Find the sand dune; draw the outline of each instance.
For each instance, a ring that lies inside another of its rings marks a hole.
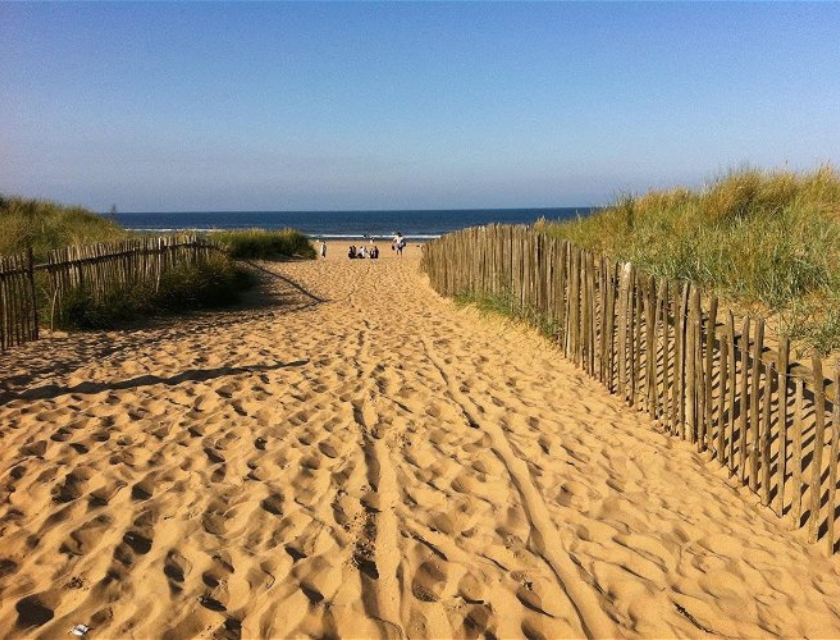
[[[75,623],[89,624],[91,637],[430,637],[731,636],[840,636],[840,566],[734,487],[698,454],[658,433],[645,417],[624,408],[530,331],[456,306],[432,293],[419,273],[416,247],[399,261],[386,246],[381,261],[347,261],[343,246],[330,246],[329,260],[268,266],[259,306],[119,333],[76,336],[30,345],[0,360],[0,617],[3,637],[63,637]]]

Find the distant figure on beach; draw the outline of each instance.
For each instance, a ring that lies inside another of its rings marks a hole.
[[[348,250],[348,258],[351,259],[355,259],[356,257],[356,249],[355,245],[351,245]]]
[[[398,256],[401,257],[404,249],[406,245],[406,241],[401,232],[397,232],[392,242],[392,248],[396,251]]]
[[[325,241],[323,240],[319,240],[320,246],[320,255],[322,259],[326,259],[327,251],[327,246]]]
[[[379,255],[379,249],[375,244],[371,250],[370,255],[371,259],[378,259]]]
[[[358,255],[359,258],[364,259],[367,257],[367,250],[365,246],[364,245],[360,247]]]

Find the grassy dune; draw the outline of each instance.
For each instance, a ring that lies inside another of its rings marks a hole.
[[[81,207],[61,205],[50,201],[10,197],[0,194],[0,255],[8,255],[25,251],[31,245],[37,261],[45,261],[49,250],[69,246],[121,240],[129,237],[130,233],[114,222],[104,218]]]
[[[157,292],[150,284],[141,284],[114,292],[101,302],[95,302],[87,292],[78,290],[64,299],[64,308],[55,311],[56,326],[61,328],[102,329],[113,327],[139,317],[197,309],[222,307],[237,302],[240,293],[253,283],[253,275],[235,264],[235,258],[315,257],[315,251],[304,235],[292,230],[272,232],[253,229],[215,234],[211,238],[228,249],[228,256],[220,255],[201,265],[179,267],[166,273]],[[25,251],[32,246],[36,262],[45,262],[50,250],[67,246],[115,241],[130,238],[133,234],[112,221],[80,207],[70,207],[47,201],[0,195],[0,255],[9,255]],[[37,289],[42,318],[49,319],[52,311],[44,273],[37,273]]]
[[[700,283],[705,289],[714,291],[733,304],[778,317],[781,331],[828,351],[840,347],[840,174],[828,165],[806,174],[785,171],[767,172],[751,169],[736,170],[697,190],[679,188],[662,192],[652,191],[642,196],[625,196],[606,209],[590,217],[564,222],[541,221],[538,226],[547,234],[569,239],[576,244],[633,262],[652,274]]]
[[[307,238],[299,232],[292,229],[273,231],[256,228],[237,230],[219,232],[212,235],[212,239],[226,247],[232,258],[253,259],[271,259],[281,257],[300,257],[314,259],[316,255],[316,251]]]

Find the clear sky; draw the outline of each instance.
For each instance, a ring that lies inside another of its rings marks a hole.
[[[812,169],[824,162],[840,162],[840,3],[289,3],[70,3],[0,3],[0,192],[55,200],[105,211],[114,203],[121,211],[548,207],[604,204],[620,193],[681,184],[696,186],[732,167]]]

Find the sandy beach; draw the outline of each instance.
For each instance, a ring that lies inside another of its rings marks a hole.
[[[241,309],[160,321],[141,329],[55,338],[28,345],[0,359],[0,637],[66,637],[73,624],[88,624],[93,638],[282,637],[693,637],[840,636],[840,559],[828,557],[728,480],[726,473],[660,432],[647,418],[626,408],[562,358],[535,332],[443,299],[432,291],[419,271],[420,248],[411,243],[401,260],[382,242],[380,261],[346,259],[347,243],[330,243],[327,260],[260,265],[264,283]]]

